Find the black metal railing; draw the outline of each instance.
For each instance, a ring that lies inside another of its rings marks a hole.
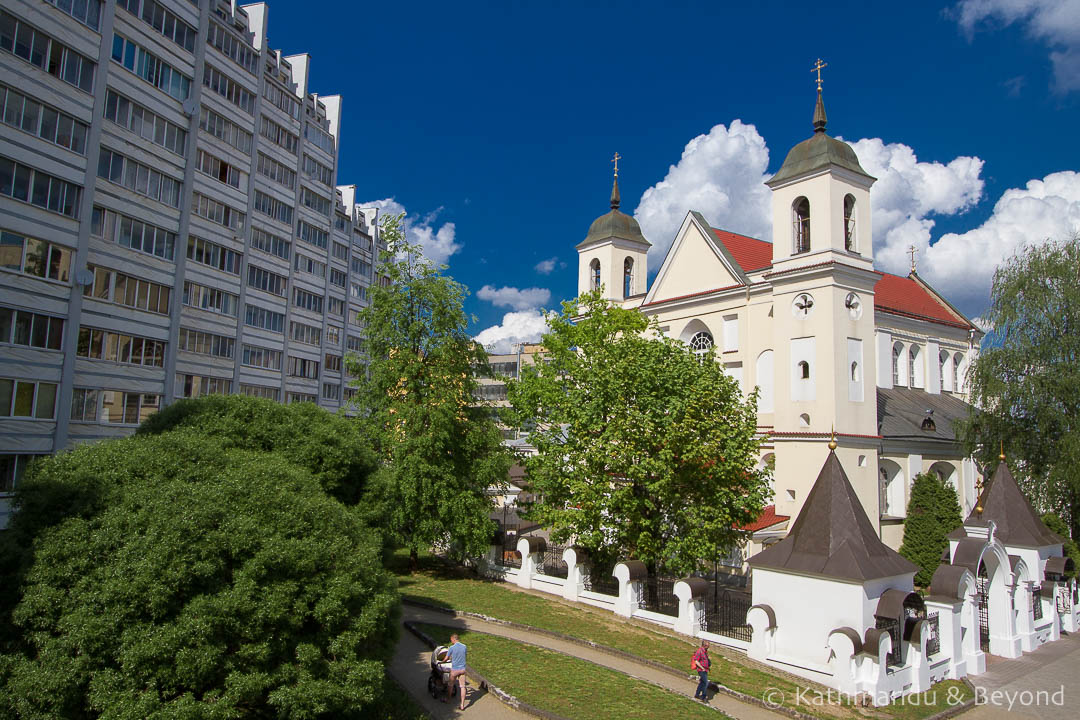
[[[928,657],[940,653],[940,640],[939,617],[938,613],[929,613],[927,619],[928,635],[926,645],[926,652]]]
[[[537,573],[553,577],[568,578],[568,566],[563,558],[564,546],[558,545],[548,544],[544,553],[543,561],[537,568]]]
[[[980,572],[976,579],[976,583],[975,602],[977,609],[979,620],[979,628],[980,646],[982,650],[988,652],[990,643],[989,634],[989,615],[988,608],[989,580],[985,574],[985,569],[980,564]]]
[[[498,548],[495,561],[497,565],[504,567],[511,568],[520,569],[522,565],[522,559],[520,554],[517,550],[517,535],[516,534],[504,534],[497,546]]]
[[[1033,619],[1037,621],[1042,619],[1043,615],[1042,602],[1040,588],[1033,585],[1030,590],[1031,603]]]
[[[699,617],[699,626],[702,630],[747,642],[751,642],[752,630],[745,620],[752,603],[751,594],[741,590],[724,587],[715,580],[710,584],[702,603],[702,611]]]
[[[1070,589],[1066,586],[1058,586],[1056,596],[1057,610],[1060,615],[1064,615],[1070,612],[1071,608],[1071,596]]]
[[[585,576],[583,582],[585,591],[588,591],[607,595],[618,596],[619,592],[619,581],[612,576],[613,567],[601,567],[593,566]]]
[[[646,579],[644,590],[639,600],[639,609],[646,610],[670,616],[677,616],[679,608],[678,599],[674,593],[674,585],[678,580],[673,577],[661,575],[651,575]]]
[[[902,664],[901,649],[901,638],[899,620],[895,618],[884,618],[878,617],[876,620],[876,629],[887,631],[892,639],[892,647],[886,658],[887,666],[894,667]]]

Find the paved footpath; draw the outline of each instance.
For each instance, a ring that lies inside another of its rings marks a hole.
[[[689,677],[683,681],[667,673],[629,659],[615,656],[584,646],[520,629],[467,617],[455,617],[436,611],[405,605],[403,609],[403,620],[457,627],[499,636],[539,646],[588,661],[617,671],[639,680],[691,697],[696,685]],[[739,720],[791,720],[788,716],[779,714],[762,707],[742,702],[725,694],[717,693],[710,698],[710,705]],[[426,690],[427,663],[430,650],[425,647],[422,661],[404,675],[394,674],[402,685],[412,691],[422,679]],[[490,694],[484,693],[478,702],[484,702],[486,707],[491,703],[501,706],[505,714],[501,715],[483,713],[482,717],[531,717],[504,706]],[[402,647],[410,637],[418,649],[424,645],[405,629],[396,654],[402,655]],[[479,692],[470,686],[469,699]],[[456,716],[432,713],[437,718]],[[391,671],[399,665],[397,655]],[[450,707],[437,702],[431,706]]]
[[[985,674],[969,678],[979,692],[979,704],[971,711],[963,715],[963,720],[1016,720],[1035,718],[1039,720],[1073,720],[1080,716],[1080,634],[1072,634],[1013,660],[990,658]],[[1014,702],[1010,710],[1009,699]]]

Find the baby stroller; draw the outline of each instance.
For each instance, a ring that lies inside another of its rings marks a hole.
[[[451,666],[448,650],[446,646],[437,646],[431,655],[429,663],[430,667],[430,672],[428,680],[428,690],[432,697],[438,699],[445,697],[447,685],[449,681]],[[458,688],[456,683],[451,689],[451,697],[456,696]]]

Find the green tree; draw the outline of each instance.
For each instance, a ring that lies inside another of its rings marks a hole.
[[[1037,508],[1056,511],[1068,522],[1073,538],[1080,538],[1080,270],[1080,237],[1026,246],[998,268],[993,279],[990,308],[984,318],[990,329],[968,378],[973,406],[980,409],[960,428],[967,450],[989,467],[995,466],[1002,442],[1012,470]]]
[[[15,495],[19,506],[3,550],[22,549],[18,576],[3,578],[5,592],[18,594],[0,656],[0,716],[31,718],[116,718],[360,717],[380,702],[386,665],[396,639],[399,610],[394,581],[380,565],[381,542],[352,510],[328,496],[309,472],[278,454],[226,447],[224,440],[188,429],[85,446],[35,464]]]
[[[520,380],[510,384],[510,399],[524,422],[536,424],[529,438],[539,453],[525,460],[531,491],[539,499],[527,509],[530,518],[550,530],[555,541],[573,540],[600,558],[630,557],[680,574],[693,570],[702,559],[714,559],[743,538],[737,528],[759,517],[768,496],[767,472],[757,469],[759,442],[756,432],[756,397],[744,401],[737,383],[724,373],[711,351],[701,358],[679,341],[663,336],[637,312],[613,307],[595,291],[563,306],[563,314],[548,316],[550,331],[543,337],[544,361],[523,370]]]
[[[920,570],[915,574],[915,584],[927,588],[948,546],[947,534],[962,525],[962,512],[956,491],[933,473],[921,473],[913,480],[900,554],[918,566]]]
[[[136,432],[140,435],[157,434],[184,427],[198,430],[202,434],[219,439],[227,447],[280,453],[290,461],[308,469],[330,495],[347,504],[355,504],[360,498],[372,473],[377,469],[378,463],[370,442],[356,422],[341,415],[332,414],[311,403],[281,404],[267,399],[236,395],[211,395],[200,398],[178,400],[142,423]]]
[[[1064,556],[1072,559],[1074,563],[1074,570],[1068,574],[1071,577],[1076,577],[1080,568],[1080,547],[1077,542],[1069,537],[1069,529],[1066,523],[1055,513],[1049,512],[1043,514],[1041,518],[1044,524],[1053,532],[1064,538],[1063,549]]]
[[[468,291],[423,256],[421,247],[408,243],[401,227],[401,216],[385,216],[380,230],[388,248],[382,253],[378,274],[389,281],[372,285],[369,306],[359,313],[360,323],[366,327],[361,356],[350,354],[345,361],[356,379],[355,405],[384,465],[374,477],[366,502],[373,518],[394,540],[409,548],[414,567],[420,550],[437,543],[463,554],[480,554],[487,549],[495,527],[489,516],[494,504],[488,490],[504,486],[511,460],[490,410],[475,403],[476,376],[489,373],[485,351],[466,332],[468,320],[462,305]]]

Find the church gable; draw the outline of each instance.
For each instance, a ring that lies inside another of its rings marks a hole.
[[[668,252],[645,301],[647,304],[746,284],[747,278],[734,260],[718,241],[712,230],[699,213],[691,212],[687,216]]]

